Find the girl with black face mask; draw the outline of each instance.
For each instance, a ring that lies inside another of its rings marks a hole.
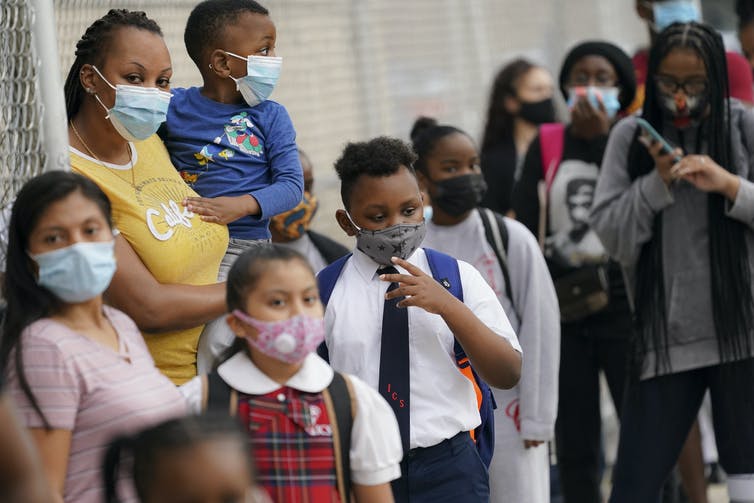
[[[521,177],[513,191],[513,208],[518,219],[540,238],[559,299],[562,325],[558,415],[555,432],[561,489],[566,503],[599,503],[602,455],[599,374],[604,371],[616,411],[620,414],[626,374],[625,370],[631,332],[631,315],[621,272],[617,263],[612,262],[589,223],[589,213],[609,131],[618,116],[633,101],[636,84],[630,59],[621,49],[607,42],[595,41],[580,44],[569,51],[562,66],[559,79],[560,89],[571,110],[571,122],[566,125],[545,125],[540,128],[540,136],[533,141],[525,159]]]
[[[430,195],[433,208],[432,220],[426,223],[427,233],[423,244],[474,265],[495,292],[522,344],[524,361],[520,383],[510,390],[492,389],[498,407],[495,413],[495,453],[490,466],[490,501],[494,503],[549,503],[549,457],[546,443],[552,438],[556,409],[560,332],[557,300],[546,264],[533,235],[520,223],[478,206],[486,185],[479,169],[479,155],[473,141],[466,133],[452,126],[439,126],[433,119],[419,118],[412,129],[413,146],[418,158],[414,165],[423,190]],[[499,247],[493,237],[495,232],[499,237]]]
[[[555,110],[553,101],[554,87],[553,79],[547,70],[524,59],[516,59],[502,68],[496,77],[491,91],[482,146],[481,161],[481,168],[488,186],[482,205],[505,215],[511,208],[511,194],[516,175],[520,170],[527,149],[537,133],[537,128],[540,124],[555,122]]]
[[[649,55],[648,84],[642,117],[678,149],[669,154],[660,145],[643,139],[634,117],[620,122],[610,135],[590,220],[609,252],[623,264],[634,290],[636,326],[633,367],[636,378],[630,381],[624,408],[611,503],[655,501],[661,485],[675,462],[706,390],[710,391],[719,459],[727,474],[730,501],[754,501],[754,339],[754,303],[752,292],[754,257],[754,172],[754,116],[736,101],[725,97],[728,87],[726,61],[721,35],[703,23],[673,24],[660,34]]]

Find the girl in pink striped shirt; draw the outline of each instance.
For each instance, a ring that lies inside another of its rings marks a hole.
[[[168,418],[184,415],[186,408],[181,394],[157,369],[134,322],[123,313],[104,305],[102,294],[109,284],[116,267],[110,204],[104,193],[87,178],[73,173],[53,171],[32,179],[18,193],[11,215],[4,291],[7,302],[7,314],[3,321],[0,363],[8,379],[8,387],[37,446],[57,501],[84,503],[101,501],[103,492],[99,469],[102,457],[112,437],[137,430]],[[131,490],[123,495],[122,501],[137,501]]]

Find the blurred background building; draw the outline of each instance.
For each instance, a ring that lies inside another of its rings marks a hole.
[[[346,142],[385,134],[406,139],[415,117],[425,114],[464,129],[477,138],[481,134],[491,81],[498,69],[513,57],[525,56],[557,73],[562,57],[573,44],[584,39],[608,39],[631,53],[648,41],[647,29],[635,13],[633,0],[262,0],[277,25],[277,54],[284,58],[282,79],[271,97],[287,106],[298,133],[298,142],[314,162],[321,207],[315,226],[327,231],[333,228],[332,212],[338,207],[337,182],[331,166]],[[0,5],[0,57],[15,58],[16,74],[26,78],[26,88],[19,88],[7,70],[0,82],[0,106],[10,101],[11,121],[0,123],[0,155],[7,160],[3,179],[16,182],[40,168],[45,152],[34,158],[19,155],[18,130],[37,134],[23,150],[31,151],[56,144],[42,139],[44,128],[38,126],[45,108],[58,110],[52,130],[61,128],[62,83],[73,60],[75,44],[88,25],[113,7],[143,10],[160,23],[173,59],[173,86],[200,85],[199,74],[184,49],[183,32],[188,13],[198,0],[1,0]],[[735,23],[731,0],[704,0],[703,5],[705,18],[732,33]],[[49,102],[55,91],[40,89],[52,72],[60,73],[59,103]],[[2,207],[12,200],[14,186],[6,182]],[[35,23],[44,40],[35,44],[28,27]]]

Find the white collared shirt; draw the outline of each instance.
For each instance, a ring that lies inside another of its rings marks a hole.
[[[378,485],[399,478],[401,474],[399,464],[403,455],[398,424],[392,409],[380,395],[358,378],[349,375],[356,406],[351,437],[350,457],[351,477],[354,483],[362,485]],[[219,366],[217,372],[230,387],[242,393],[253,395],[263,395],[281,388],[280,384],[270,378],[256,367],[245,352],[241,351]],[[308,393],[319,393],[329,386],[333,377],[333,369],[315,353],[311,353],[305,359],[300,370],[286,382],[286,386]],[[202,412],[202,379],[198,376],[179,388],[189,404],[189,409],[197,414]]]
[[[454,360],[454,336],[442,318],[417,307],[408,307],[410,374],[410,448],[432,446],[463,431],[468,431],[478,426],[480,422],[474,391],[470,382],[459,371]],[[381,329],[385,295],[389,284],[378,279],[376,272],[380,266],[357,248],[346,264],[328,302],[325,316],[326,338],[331,365],[337,370],[358,376],[374,389],[378,388],[381,342]],[[508,341],[516,351],[521,351],[517,338],[495,293],[473,266],[458,260],[465,303],[479,319],[493,331]],[[423,249],[418,249],[407,261],[429,274],[430,269]],[[397,267],[400,273],[408,274],[404,269]]]

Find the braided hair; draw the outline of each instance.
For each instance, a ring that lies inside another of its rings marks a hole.
[[[725,215],[725,198],[719,194],[711,192],[708,196],[708,222],[711,286],[713,318],[719,352],[722,362],[737,360],[750,354],[754,303],[750,284],[751,278],[744,224]],[[704,63],[707,72],[710,113],[705,119],[710,156],[717,164],[734,173],[731,137],[732,132],[730,106],[726,96],[728,85],[727,66],[722,38],[715,30],[707,25],[692,22],[673,24],[660,33],[649,54],[648,71],[649,76],[642,116],[660,131],[663,124],[663,112],[657,90],[650,80],[657,72],[660,64],[671,51],[678,49],[689,49],[694,51]],[[652,239],[643,245],[637,266],[636,281],[636,318],[639,335],[636,356],[640,365],[646,353],[653,347],[657,354],[655,370],[670,369],[668,345],[666,302],[662,270],[662,214],[657,214],[653,224]],[[654,162],[644,146],[638,144],[638,130],[628,154],[628,171],[632,181],[654,170]]]
[[[90,25],[76,45],[75,58],[67,76],[64,86],[64,90],[67,113],[67,117],[69,121],[77,114],[83,101],[85,92],[80,83],[80,74],[82,67],[86,64],[101,65],[108,50],[113,33],[119,28],[126,27],[132,27],[144,30],[162,36],[162,32],[158,24],[141,11],[131,11],[124,9],[111,9],[106,15],[100,18]]]
[[[486,150],[502,142],[513,140],[513,132],[514,115],[507,111],[504,105],[505,97],[518,97],[517,86],[521,77],[537,66],[527,60],[523,59],[515,59],[501,69],[495,78],[489,100],[486,123],[482,143],[482,150]]]

